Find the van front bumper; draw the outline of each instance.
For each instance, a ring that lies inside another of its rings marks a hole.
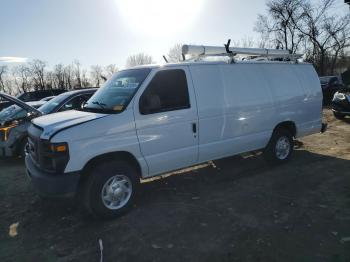
[[[27,175],[30,180],[32,185],[35,189],[40,195],[58,197],[62,197],[75,195],[77,191],[80,178],[81,174],[78,172],[67,173],[55,174],[49,173],[41,170],[35,166],[29,154],[25,158],[26,169]]]

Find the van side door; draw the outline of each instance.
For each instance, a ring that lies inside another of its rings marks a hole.
[[[153,176],[162,173],[186,167],[197,163],[198,159],[198,121],[195,95],[189,71],[187,67],[172,68],[162,68],[157,70],[149,82],[144,85],[143,90],[140,89],[135,98],[134,109],[135,123],[141,151],[148,165],[149,171],[149,176]]]

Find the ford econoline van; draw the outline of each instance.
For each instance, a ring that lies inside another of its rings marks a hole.
[[[27,150],[26,163],[27,172],[33,185],[43,195],[70,195],[78,193],[81,200],[86,209],[93,214],[102,217],[114,217],[126,211],[133,202],[142,178],[148,178],[208,161],[256,150],[262,150],[267,161],[272,164],[280,164],[288,161],[293,151],[293,139],[324,131],[325,127],[322,123],[322,92],[317,74],[311,64],[303,63],[264,61],[244,61],[232,63],[192,61],[158,66],[142,66],[117,72],[110,80],[91,97],[81,110],[64,112],[45,116],[34,119],[29,129],[29,142]]]

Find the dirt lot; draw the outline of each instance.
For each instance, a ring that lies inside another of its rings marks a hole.
[[[325,114],[329,124],[329,132],[301,139],[302,145],[297,149],[290,163],[273,169],[266,165],[261,156],[244,158],[236,157],[215,161],[214,165],[145,184],[142,195],[131,212],[120,218],[112,221],[96,221],[83,214],[72,200],[43,201],[34,194],[25,177],[24,166],[21,160],[0,160],[0,261],[99,261],[100,257],[98,239],[102,240],[104,248],[103,252],[105,261],[285,261],[350,261],[350,217],[350,119],[342,122],[334,119],[330,112],[326,110]],[[18,236],[9,237],[9,225],[19,222],[17,230]]]

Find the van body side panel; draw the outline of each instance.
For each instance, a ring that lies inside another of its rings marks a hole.
[[[295,65],[291,68],[293,69],[297,79],[299,79],[301,85],[305,92],[305,96],[302,103],[305,111],[301,120],[296,123],[297,127],[297,137],[301,137],[309,135],[320,132],[322,124],[322,101],[323,97],[319,79],[317,74],[315,70],[312,65],[304,64],[306,65]]]
[[[69,128],[60,132],[52,138],[51,142],[68,142],[70,159],[66,167],[65,172],[81,171],[88,162],[92,159],[103,154],[124,151],[132,154],[136,158],[140,165],[142,173],[148,173],[147,165],[142,156],[140,150],[135,128],[134,118],[132,108],[130,108],[119,114],[114,114]]]
[[[273,117],[276,125],[279,123],[286,121],[293,121],[296,125],[297,132],[296,136],[300,137],[320,132],[322,124],[322,94],[320,84],[316,73],[312,66],[308,64],[289,64],[265,64],[261,68],[270,89],[272,93],[276,108],[276,113]]]
[[[275,111],[270,91],[266,84],[265,79],[258,69],[258,65],[234,64],[216,66],[210,65],[205,66],[201,65],[191,67],[191,71],[197,95],[198,107],[200,139],[199,146],[199,160],[200,162],[232,155],[248,151],[259,149],[266,145],[272,133],[272,122],[270,120]]]

